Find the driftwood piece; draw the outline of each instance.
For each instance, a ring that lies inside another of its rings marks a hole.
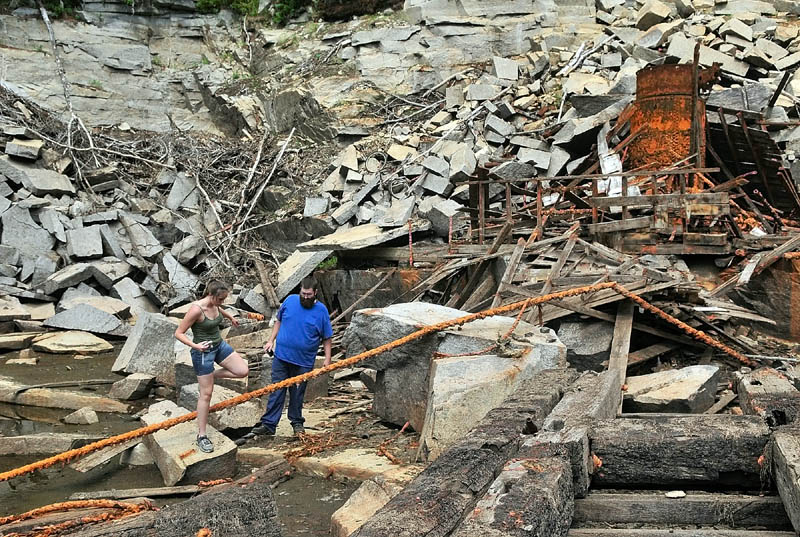
[[[594,481],[603,486],[623,486],[645,485],[678,486],[698,484],[730,485],[759,487],[761,469],[758,458],[764,454],[770,434],[769,429],[760,418],[753,416],[715,415],[694,415],[682,417],[669,416],[647,419],[628,419],[606,420],[598,422],[590,436],[593,451],[602,462],[602,466],[594,476]]]

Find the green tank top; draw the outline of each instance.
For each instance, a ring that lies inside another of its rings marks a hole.
[[[219,326],[221,324],[223,317],[221,311],[216,319],[211,319],[207,318],[204,311],[203,313],[203,319],[195,322],[192,326],[193,343],[199,343],[206,341],[210,341],[214,347],[222,341]]]

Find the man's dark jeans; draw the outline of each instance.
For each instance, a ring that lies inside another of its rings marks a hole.
[[[305,420],[302,416],[302,406],[307,383],[303,383],[276,391],[270,394],[266,411],[259,421],[272,431],[275,431],[283,411],[286,392],[288,389],[289,395],[288,417],[292,425],[303,424]],[[276,383],[295,376],[311,371],[313,367],[305,367],[289,363],[274,357],[272,363],[271,382]]]

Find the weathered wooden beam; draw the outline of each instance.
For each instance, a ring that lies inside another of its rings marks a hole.
[[[618,304],[615,326],[613,334],[608,366],[608,370],[617,377],[619,385],[617,392],[619,399],[618,410],[621,410],[622,400],[622,386],[626,378],[626,374],[632,329],[634,310],[633,302],[628,299]]]
[[[661,208],[679,208],[686,204],[697,204],[727,206],[729,203],[729,196],[727,192],[717,193],[708,193],[682,194],[677,193],[671,194],[666,194],[631,196],[603,197],[587,198],[587,203],[594,207],[601,208],[608,208],[614,206],[626,205],[630,207],[648,207],[657,205]]]
[[[113,499],[117,500],[145,497],[149,498],[158,497],[184,496],[202,492],[203,488],[197,485],[186,485],[184,486],[158,487],[149,488],[117,489],[74,493],[70,495],[69,500]]]
[[[474,509],[454,533],[452,537],[500,537],[514,535],[535,535],[553,537],[566,535],[571,524],[574,505],[572,487],[572,473],[570,465],[565,459],[557,457],[515,459],[507,464]],[[514,531],[509,528],[518,528],[523,531]]]
[[[757,275],[780,259],[783,255],[800,247],[800,234],[798,234],[775,248],[761,258],[754,269],[752,275]],[[733,277],[716,287],[708,293],[708,296],[713,297],[724,295],[732,288],[738,286],[739,278]]]
[[[653,220],[652,216],[646,216],[644,217],[629,218],[620,220],[616,220],[594,224],[588,224],[585,226],[589,233],[605,233],[630,230],[636,229],[647,228],[652,224]]]
[[[510,258],[500,282],[490,307],[493,308],[499,306],[502,300],[501,294],[506,286],[511,284],[522,256],[525,250],[527,240],[520,238]]]
[[[520,450],[521,457],[543,457],[555,454],[567,456],[572,467],[574,493],[576,497],[584,497],[588,491],[592,473],[595,469],[590,457],[588,432],[596,420],[612,418],[617,415],[621,395],[620,390],[621,383],[617,374],[609,370],[598,374],[591,372],[586,373],[571,387],[544,422],[542,429],[536,436],[525,441]]]
[[[627,366],[629,367],[643,363],[678,348],[678,345],[667,343],[658,343],[633,352],[628,355],[628,359]],[[636,324],[634,324],[634,329],[636,329]]]
[[[776,432],[773,437],[771,458],[772,462],[772,471],[778,491],[786,511],[796,532],[800,532],[800,431],[796,427]]]
[[[388,535],[402,535],[406,537],[443,537],[451,534],[467,513],[473,509],[506,463],[517,455],[521,436],[535,431],[559,400],[565,389],[575,378],[575,372],[567,370],[548,370],[540,373],[529,382],[525,382],[498,407],[489,412],[470,433],[433,462],[408,485],[356,531],[350,537],[384,537]]]
[[[680,526],[703,525],[742,527],[760,526],[772,530],[784,530],[791,529],[791,524],[780,497],[731,494],[691,494],[679,499],[666,498],[664,494],[638,493],[612,494],[608,493],[592,492],[584,499],[575,499],[574,523],[581,526],[587,523],[598,524],[649,524],[661,526],[672,525]]]
[[[759,460],[770,438],[770,430],[759,417],[752,416],[720,415],[695,415],[683,417],[667,417],[652,419],[631,419],[603,420],[597,423],[590,435],[592,450],[602,462],[602,467],[594,474],[593,483],[601,486],[623,486],[646,485],[673,486],[690,485],[759,487],[761,470]]]

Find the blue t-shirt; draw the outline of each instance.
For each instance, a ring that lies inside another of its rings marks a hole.
[[[287,297],[280,307],[276,317],[281,324],[277,336],[275,350],[275,356],[281,360],[304,367],[313,367],[321,341],[332,337],[333,333],[327,307],[317,300],[312,308],[305,308],[301,305],[299,295],[294,294]]]

